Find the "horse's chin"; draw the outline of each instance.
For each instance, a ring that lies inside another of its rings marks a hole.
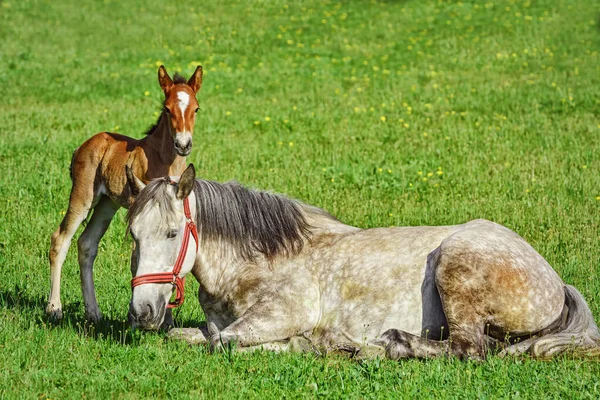
[[[131,320],[130,323],[131,327],[135,330],[139,329],[147,331],[155,331],[153,332],[159,331],[162,327],[163,323],[162,319],[159,321],[143,321]]]
[[[164,328],[163,325],[165,321],[166,307],[160,307],[160,314],[154,318],[146,318],[138,319],[133,316],[131,312],[128,313],[128,321],[132,329],[136,330],[139,329],[147,331],[158,331]]]

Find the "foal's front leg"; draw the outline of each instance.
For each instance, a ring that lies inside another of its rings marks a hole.
[[[80,276],[85,307],[86,320],[96,323],[101,319],[101,315],[96,298],[93,276],[93,265],[97,254],[99,242],[108,228],[119,206],[113,202],[110,198],[103,196],[94,209],[92,217],[78,240],[78,259],[80,267]]]

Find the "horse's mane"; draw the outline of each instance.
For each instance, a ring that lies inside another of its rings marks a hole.
[[[146,135],[152,135],[155,131],[159,124],[164,112],[164,99],[163,102],[161,106],[161,111],[158,117],[156,122],[147,129],[144,133]],[[182,76],[178,73],[175,73],[173,77],[173,84],[187,84],[187,80]]]
[[[236,252],[246,260],[253,260],[259,252],[270,259],[276,256],[297,254],[303,247],[305,239],[309,238],[310,226],[306,220],[303,210],[310,209],[301,202],[277,194],[249,189],[234,181],[225,183],[221,183],[205,180],[196,180],[194,187],[197,205],[197,213],[196,218],[202,242],[213,240],[225,241],[231,244]],[[163,220],[174,214],[166,190],[168,184],[166,179],[158,179],[150,183],[141,191],[128,211],[127,218],[129,227],[136,215],[140,214],[148,202],[157,201]],[[317,211],[326,215],[321,209]]]

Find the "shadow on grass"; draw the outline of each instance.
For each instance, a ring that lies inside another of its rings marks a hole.
[[[0,307],[22,314],[29,314],[39,328],[50,329],[68,328],[76,331],[78,335],[96,340],[130,346],[134,346],[140,343],[140,338],[144,335],[161,335],[166,337],[166,331],[152,332],[147,332],[140,330],[135,330],[130,327],[127,321],[105,317],[97,323],[88,322],[80,311],[81,303],[77,302],[69,304],[63,308],[63,318],[59,320],[48,317],[44,312],[47,301],[43,296],[33,297],[27,294],[25,290],[16,285],[12,289],[0,288]],[[186,320],[176,320],[175,327],[183,327],[201,328],[207,324],[194,320],[184,319]]]

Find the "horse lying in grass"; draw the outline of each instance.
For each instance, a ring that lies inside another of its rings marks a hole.
[[[182,337],[192,343],[208,342],[215,346],[235,342],[240,349],[258,347],[276,350],[295,348],[338,349],[365,356],[384,355],[392,359],[411,357],[423,358],[449,354],[464,358],[483,359],[489,351],[501,348],[504,354],[528,353],[540,358],[571,351],[583,355],[600,355],[600,335],[589,308],[581,294],[572,286],[565,284],[547,262],[517,234],[502,226],[486,220],[477,220],[454,226],[361,229],[344,224],[322,210],[278,195],[247,189],[236,183],[218,183],[195,179],[194,167],[190,164],[177,183],[170,178],[157,179],[146,186],[133,175],[128,184],[140,191],[128,213],[128,228],[135,242],[133,275],[129,319],[134,328],[157,329],[161,324],[168,306],[178,306],[183,300],[183,278],[190,271],[200,284],[199,300],[207,319],[210,337],[197,329],[173,329],[170,335]],[[174,291],[178,297],[174,303],[168,303]]]
[[[50,316],[58,319],[62,317],[62,307],[60,297],[61,270],[73,236],[79,226],[94,209],[93,215],[78,241],[78,258],[86,318],[94,323],[101,318],[96,298],[92,270],[99,243],[119,207],[128,207],[135,192],[130,191],[125,174],[125,165],[129,166],[133,172],[144,181],[167,175],[180,175],[186,167],[185,157],[191,152],[192,138],[198,104],[196,96],[202,85],[202,67],[198,66],[188,82],[177,74],[173,81],[162,65],[158,71],[159,83],[165,95],[162,111],[156,125],[151,128],[143,139],[137,140],[119,134],[106,132],[98,133],[82,144],[73,154],[70,168],[72,184],[69,203],[66,213],[59,227],[52,235],[50,252],[51,290],[46,312]]]

